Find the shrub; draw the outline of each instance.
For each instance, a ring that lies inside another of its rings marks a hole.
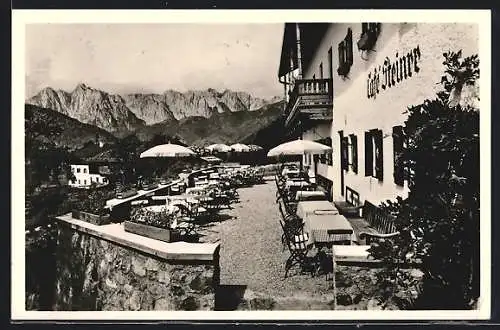
[[[407,146],[398,162],[405,165],[410,191],[407,199],[398,198],[395,202],[388,201],[382,205],[383,209],[397,216],[396,228],[402,233],[396,238],[373,244],[369,252],[375,257],[383,260],[389,265],[379,284],[386,289],[393,282],[408,288],[417,286],[412,279],[401,274],[401,266],[418,263],[424,275],[419,297],[404,307],[409,308],[432,309],[472,309],[479,295],[479,112],[470,105],[460,105],[458,92],[465,85],[473,85],[479,74],[479,61],[477,55],[461,59],[461,53],[444,53],[446,69],[441,81],[444,88],[434,100],[426,100],[420,105],[409,107],[409,115],[404,128],[404,133],[407,138]],[[386,300],[395,295],[390,291],[386,296]]]

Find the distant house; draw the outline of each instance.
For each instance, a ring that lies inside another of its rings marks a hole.
[[[73,180],[70,179],[68,184],[72,187],[88,188],[94,183],[97,185],[105,185],[109,184],[108,179],[104,176],[95,171],[95,167],[88,164],[77,164],[75,165],[71,164],[71,170],[74,176]]]
[[[78,187],[87,188],[94,184],[100,186],[109,184],[109,180],[107,176],[115,172],[118,164],[121,163],[112,150],[106,150],[96,155],[86,159],[83,164],[75,165],[71,165],[71,170],[75,177],[75,180],[69,180],[69,185],[73,187]]]

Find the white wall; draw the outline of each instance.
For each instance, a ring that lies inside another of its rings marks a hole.
[[[304,78],[312,78],[314,73],[319,78],[319,64],[323,62],[324,77],[328,77],[328,50],[332,46],[334,103],[333,119],[331,131],[334,153],[333,168],[322,169],[334,182],[334,198],[339,200],[345,198],[340,195],[340,143],[338,131],[343,131],[344,135],[355,134],[358,140],[358,175],[351,172],[345,173],[345,185],[360,193],[361,203],[365,198],[375,204],[387,199],[392,199],[399,195],[404,197],[407,193],[407,187],[400,187],[394,184],[393,173],[393,151],[392,128],[397,125],[402,125],[406,117],[404,113],[408,106],[419,104],[426,98],[433,98],[436,92],[441,88],[438,84],[444,71],[442,52],[463,50],[463,57],[478,53],[479,36],[477,26],[469,24],[431,24],[403,23],[383,24],[375,47],[375,51],[363,56],[366,60],[362,59],[356,44],[361,33],[361,23],[331,25],[322,41],[311,63],[305,71]],[[367,77],[369,72],[383,63],[386,57],[393,61],[397,52],[399,57],[418,46],[421,54],[419,62],[420,71],[392,87],[382,91],[374,98],[367,98]],[[370,177],[365,177],[364,151],[364,132],[376,128],[382,130],[384,135],[383,144],[383,155],[384,176],[383,181]],[[348,26],[352,29],[353,45],[353,63],[348,78],[344,79],[335,72],[338,66],[338,43],[345,38]]]
[[[89,173],[89,165],[82,164],[84,165],[71,165],[71,170],[75,178],[74,182],[69,179],[68,185],[74,187],[90,187],[93,182],[94,182],[100,185],[105,185],[110,184],[105,177],[95,173]]]

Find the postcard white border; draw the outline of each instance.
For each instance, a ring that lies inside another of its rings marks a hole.
[[[357,322],[369,320],[484,320],[490,318],[491,302],[490,290],[491,282],[491,122],[491,12],[487,10],[225,10],[139,10],[12,10],[12,201],[11,235],[12,241],[11,258],[11,320],[221,320],[348,320]],[[449,23],[478,23],[480,36],[480,106],[481,116],[480,121],[481,207],[481,296],[477,310],[469,311],[287,311],[183,312],[166,311],[158,312],[47,312],[25,310],[24,279],[25,270],[24,237],[24,209],[24,185],[19,183],[24,180],[24,133],[25,57],[25,25],[36,23],[236,23],[333,22],[356,22],[359,21]]]

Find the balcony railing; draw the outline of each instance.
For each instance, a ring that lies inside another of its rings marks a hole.
[[[332,120],[333,94],[332,79],[305,79],[303,80],[296,80],[294,88],[290,95],[289,101],[285,107],[286,126],[290,126],[292,122],[300,116],[305,117],[310,120]]]

